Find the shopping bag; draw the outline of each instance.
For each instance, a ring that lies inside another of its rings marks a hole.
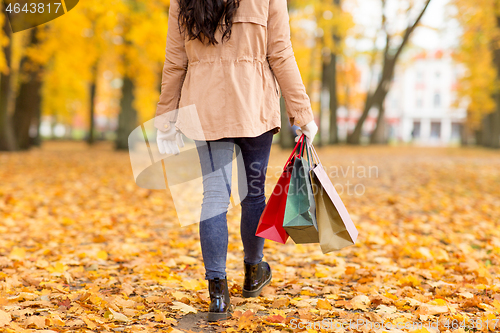
[[[312,192],[310,177],[310,158],[307,162],[302,156],[302,151],[307,139],[304,137],[300,153],[295,158],[291,174],[290,183],[288,193],[284,218],[283,223],[283,227],[296,244],[313,243],[319,243],[318,229],[316,224],[314,196]]]
[[[312,180],[310,174],[311,171],[313,167],[312,159],[310,159],[309,154],[309,149],[307,149],[308,163],[309,168],[307,171],[309,186],[307,186],[307,189],[309,201],[309,211],[311,215],[312,221],[316,229],[317,231],[318,229],[316,217],[316,207],[312,185]]]
[[[310,173],[316,206],[316,219],[318,226],[320,248],[324,254],[335,250],[339,250],[355,243],[358,235],[358,231],[352,221],[346,208],[324,169],[313,146],[311,144],[311,151],[315,164]]]
[[[285,164],[283,171],[274,189],[260,218],[256,233],[257,236],[285,244],[289,236],[283,227],[283,223],[290,180],[292,168],[295,160],[295,153],[297,149],[301,144],[301,140],[299,140]]]

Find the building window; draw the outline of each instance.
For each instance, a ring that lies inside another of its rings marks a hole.
[[[434,107],[436,107],[436,108],[441,106],[441,99],[440,92],[439,94],[438,92],[434,94]]]
[[[423,72],[422,70],[418,70],[416,74],[416,77],[418,81],[422,81],[423,79]]]
[[[414,121],[413,123],[412,138],[419,138],[420,136],[420,131],[421,125],[420,121]]]
[[[462,126],[462,124],[460,123],[452,123],[452,128],[451,139],[453,140],[457,140],[461,138]]]
[[[423,98],[420,96],[418,96],[416,100],[416,107],[418,108],[422,108],[423,106]]]
[[[439,139],[441,136],[441,122],[431,122],[431,130],[430,137],[435,139]]]

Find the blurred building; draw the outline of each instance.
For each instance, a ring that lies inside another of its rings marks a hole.
[[[389,124],[389,137],[405,142],[413,142],[425,145],[447,145],[460,143],[463,123],[466,118],[466,108],[457,103],[456,96],[457,79],[460,75],[461,67],[452,61],[451,52],[438,50],[434,52],[422,52],[412,58],[406,63],[398,67],[396,73],[392,87],[388,94],[385,104],[386,110],[386,118]]]
[[[403,142],[412,142],[416,144],[442,146],[460,144],[463,123],[466,118],[466,108],[461,105],[457,105],[456,96],[457,79],[461,74],[462,68],[452,60],[451,51],[428,51],[408,52],[396,67],[393,83],[385,101],[386,136],[390,141]],[[339,137],[342,141],[354,128],[362,110],[348,110],[339,107],[338,114]],[[375,87],[382,68],[373,69],[362,61],[357,64],[361,74],[360,85],[365,92],[368,86]],[[376,125],[378,110],[374,108],[370,112],[363,128],[365,141]]]

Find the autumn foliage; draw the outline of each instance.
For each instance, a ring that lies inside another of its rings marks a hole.
[[[295,325],[331,320],[334,324],[362,320],[368,323],[432,323],[439,319],[439,332],[464,332],[468,330],[450,328],[453,322],[471,325],[489,320],[490,330],[500,315],[500,231],[498,227],[500,159],[494,152],[473,149],[365,148],[330,147],[318,150],[324,165],[331,173],[332,182],[345,189],[341,195],[359,231],[358,243],[335,253],[323,255],[317,244],[295,245],[290,239],[286,245],[266,241],[265,256],[273,269],[273,281],[258,298],[246,299],[241,296],[243,252],[239,234],[239,208],[229,210],[229,231],[228,277],[235,312],[228,321],[210,325],[203,320],[209,302],[196,224],[180,228],[169,192],[138,189],[133,180],[128,154],[114,151],[108,146],[98,145],[90,149],[82,143],[46,143],[42,148],[23,153],[1,153],[0,161],[0,332],[201,332],[255,332],[300,331]],[[267,194],[269,194],[289,153],[273,145],[268,172]],[[390,332],[432,332],[423,330],[386,330]],[[361,169],[370,167],[378,172],[360,173]],[[351,185],[351,195],[347,191],[347,182]],[[357,184],[358,195],[352,193]],[[484,325],[478,332],[488,331]],[[358,332],[373,332],[362,328]]]

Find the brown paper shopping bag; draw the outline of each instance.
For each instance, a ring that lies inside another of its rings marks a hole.
[[[358,232],[349,215],[341,199],[323,167],[313,146],[311,144],[311,150],[313,154],[316,164],[310,172],[313,188],[316,207],[316,218],[318,227],[320,247],[325,254],[332,251],[341,249],[354,244],[358,236]]]

